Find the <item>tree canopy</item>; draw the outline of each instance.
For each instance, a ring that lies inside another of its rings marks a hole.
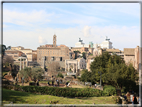
[[[95,83],[100,81],[100,74],[97,72],[101,72],[102,74],[102,83],[104,84],[108,84],[122,89],[122,88],[126,87],[125,88],[129,89],[135,86],[138,79],[137,72],[133,66],[132,64],[126,65],[124,60],[119,56],[115,54],[111,55],[107,52],[106,52],[101,55],[96,57],[95,57],[93,62],[91,63],[90,68],[92,72],[88,72],[86,69],[85,73],[82,74],[81,79],[82,81],[86,81],[90,82]]]
[[[42,74],[43,76],[44,72],[42,68],[36,68],[32,67],[34,68],[26,67],[25,68],[19,71],[20,77],[24,77],[24,79],[29,80],[34,80],[34,81],[38,79],[42,79]]]
[[[11,48],[11,46],[6,47],[6,45],[0,45],[0,55],[1,53],[3,57],[5,53],[5,50],[10,50]]]
[[[82,56],[85,60],[86,58],[86,53],[84,52],[83,51]]]

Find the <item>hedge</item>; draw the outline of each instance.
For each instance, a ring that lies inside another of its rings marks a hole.
[[[101,90],[86,88],[81,88],[83,89],[79,88],[67,88],[69,87],[65,88],[54,87],[50,87],[44,86],[46,87],[31,86],[16,86],[15,85],[14,90],[18,91],[22,91],[27,92],[38,94],[47,95],[59,96],[66,97],[97,97],[102,96],[102,92]],[[9,86],[4,86],[3,88],[11,89],[14,87]]]
[[[45,87],[31,86],[12,86],[8,85],[6,86],[6,85],[2,87],[4,88],[17,90],[15,91],[21,91],[33,93],[37,94],[48,95],[58,96],[67,97],[94,97],[107,96],[116,94],[116,90],[113,86],[113,88],[111,87],[105,88],[104,91],[98,90],[99,89],[85,88],[67,88],[69,87],[63,88],[55,87],[51,87],[43,86]]]
[[[103,87],[103,95],[105,96],[116,95],[116,88],[110,85],[107,85]]]

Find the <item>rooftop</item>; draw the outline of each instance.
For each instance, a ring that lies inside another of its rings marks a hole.
[[[4,52],[13,52],[11,53],[20,52],[22,51],[14,50],[7,50]]]
[[[33,50],[31,49],[20,49],[23,50]]]
[[[117,49],[106,49],[107,52],[121,52],[121,50]]]
[[[135,55],[135,49],[133,48],[124,48],[124,55]]]

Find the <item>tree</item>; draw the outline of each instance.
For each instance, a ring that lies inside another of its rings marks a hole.
[[[63,74],[59,72],[57,76],[58,77],[64,78]]]
[[[7,65],[12,64],[14,63],[14,58],[13,60],[12,56],[5,56],[3,60],[3,62],[4,66],[7,62],[9,64]]]
[[[29,81],[29,80],[33,79],[31,78],[32,74],[32,71],[30,67],[25,67],[25,68],[19,71],[19,75],[20,77],[24,77],[24,79]]]
[[[8,45],[7,50],[10,50],[11,48],[11,46],[9,46]]]
[[[41,76],[45,73],[44,72],[42,68],[40,68],[34,67],[36,68],[32,68],[32,73],[31,71],[32,75],[31,76],[32,80],[38,80],[43,78],[43,76]]]
[[[83,51],[82,56],[85,60],[86,58],[86,53],[84,52]]]
[[[86,82],[91,82],[90,76],[91,78],[91,72],[88,72],[88,70],[82,70],[83,74],[81,76],[81,81]]]
[[[126,65],[124,60],[119,56],[115,54],[111,55],[108,53],[106,52],[101,55],[94,58],[94,60],[91,64],[90,68],[92,72],[91,73],[90,75],[88,72],[83,73],[81,77],[82,79],[82,81],[87,80],[87,81],[91,81],[92,83],[97,82],[101,81],[100,80],[100,74],[97,72],[100,72],[101,70],[102,75],[101,75],[102,77],[102,81],[103,83],[111,85],[123,89],[123,88],[128,89],[135,87],[136,87],[136,81],[138,80],[137,73],[135,69],[132,64],[128,65]],[[87,76],[88,75],[90,76]]]
[[[57,62],[52,62],[52,63],[48,65],[48,71],[49,75],[56,75],[58,70],[60,69],[60,64]]]
[[[2,58],[5,54],[5,50],[6,50],[9,49],[7,50],[11,49],[11,46],[6,47],[6,45],[0,45],[0,54],[2,54]]]
[[[77,59],[79,53],[82,53],[79,51],[74,51],[75,55],[75,59]]]
[[[28,80],[32,80],[36,81],[38,79],[42,79],[42,74],[43,76],[44,72],[42,68],[35,68],[25,67],[25,68],[19,71],[19,75],[20,77],[24,77],[24,79],[30,81]]]
[[[8,67],[11,72],[12,70],[12,65],[13,67],[14,59],[10,56],[4,56],[3,60],[3,64],[7,69]]]

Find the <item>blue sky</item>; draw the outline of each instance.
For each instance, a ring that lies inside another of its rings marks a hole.
[[[94,43],[102,43],[107,35],[108,37],[113,44],[113,47],[123,50],[123,48],[134,48],[138,45],[140,45],[140,5],[137,3],[4,3],[3,6],[3,43],[8,46],[23,46],[26,48],[37,49],[41,45],[48,44],[52,44],[54,32],[57,36],[57,43],[58,45],[62,44],[66,45],[70,47],[74,47],[76,42],[78,42],[78,38],[81,38],[85,44],[89,44],[90,40]]]

